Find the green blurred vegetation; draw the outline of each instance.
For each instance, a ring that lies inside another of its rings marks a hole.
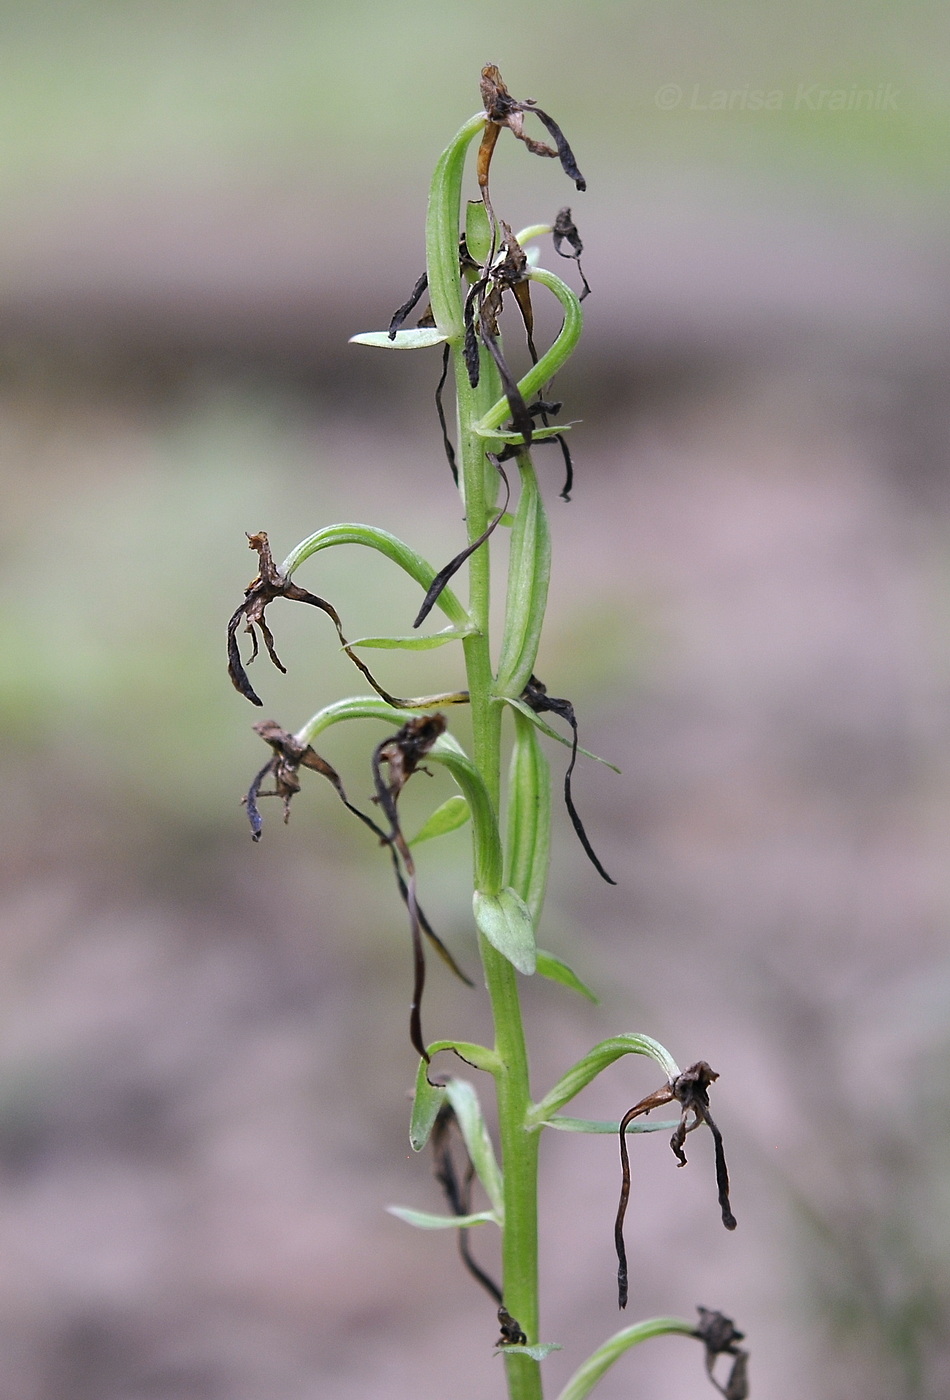
[[[557,116],[574,137],[596,144],[595,160],[629,166],[681,160],[858,182],[883,177],[911,190],[942,189],[950,121],[946,65],[950,19],[943,3],[920,0],[898,6],[879,0],[717,3],[700,0],[588,0],[523,0],[516,8],[496,1],[424,0],[386,5],[370,0],[339,6],[323,0],[85,0],[21,0],[0,9],[0,154],[6,192],[77,182],[159,177],[188,181],[270,178],[305,170],[314,179],[377,183],[388,164],[391,188],[424,175],[444,137],[447,112],[459,121],[478,106],[477,70],[484,61],[498,62],[518,95],[557,96]],[[793,101],[799,85],[872,88],[889,83],[900,92],[896,111],[810,111]],[[780,89],[786,98],[781,111],[700,113],[688,108],[694,85],[702,90]],[[669,82],[681,86],[685,99],[674,111],[659,111],[654,97]]]

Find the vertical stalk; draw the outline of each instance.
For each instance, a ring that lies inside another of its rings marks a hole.
[[[494,1071],[504,1183],[505,1220],[502,1245],[504,1305],[533,1344],[539,1340],[537,1193],[539,1133],[526,1130],[526,1116],[531,1103],[528,1065],[516,970],[480,933],[479,945],[492,1011],[499,1068]],[[426,231],[428,284],[433,314],[452,349],[457,396],[460,480],[469,544],[485,531],[493,501],[485,454],[486,442],[474,429],[501,396],[501,383],[493,359],[481,351],[479,386],[471,388],[463,355],[463,307],[458,256],[462,171],[468,144],[485,129],[484,113],[468,121],[438,161],[431,188]],[[499,819],[501,812],[501,704],[496,695],[490,644],[490,552],[486,541],[469,559],[469,612],[476,630],[463,641],[473,732],[473,756]],[[539,1364],[531,1358],[515,1354],[505,1358],[510,1400],[543,1400]],[[547,859],[545,842],[538,858]]]
[[[516,970],[481,934],[479,944],[495,1029],[495,1049],[501,1064],[495,1075],[505,1203],[502,1289],[505,1306],[532,1343],[539,1341],[537,1191],[539,1133],[527,1132],[524,1122],[531,1102],[528,1064]],[[489,639],[490,557],[487,542],[469,558],[469,612],[479,631],[464,641],[473,730],[473,755],[496,810],[500,814],[501,705],[495,697]],[[459,347],[455,350],[455,367],[458,397],[459,449],[469,542],[477,538],[485,529],[491,504],[486,498],[485,442],[472,429],[497,395],[497,375],[488,355],[483,356],[479,386],[472,391]],[[505,1358],[510,1400],[542,1400],[539,1363],[520,1354]]]

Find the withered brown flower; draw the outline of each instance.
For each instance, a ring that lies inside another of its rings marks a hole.
[[[706,1366],[709,1377],[716,1389],[728,1400],[746,1400],[749,1395],[748,1376],[749,1353],[737,1345],[744,1340],[744,1334],[736,1329],[732,1319],[718,1312],[699,1307],[700,1323],[693,1335],[703,1342],[706,1349]],[[729,1372],[725,1385],[721,1384],[714,1374],[715,1363],[719,1355],[728,1355],[735,1358]]]
[[[468,692],[460,691],[434,696],[407,698],[395,696],[382,687],[345,637],[339,615],[328,601],[300,587],[282,574],[274,562],[266,532],[247,536],[250,548],[259,554],[259,572],[246,589],[244,599],[228,621],[227,636],[228,673],[236,689],[255,705],[262,706],[263,702],[253,689],[240,653],[237,635],[242,619],[245,625],[243,630],[252,637],[253,647],[248,664],[257,657],[259,650],[257,633],[260,633],[271,661],[283,674],[287,671],[277,654],[273,637],[265,617],[267,607],[278,597],[315,606],[331,618],[343,650],[380,697],[396,709],[430,708],[436,705],[468,703]]]
[[[310,746],[272,720],[257,723],[253,728],[274,751],[271,760],[256,774],[244,799],[254,841],[261,839],[262,820],[258,804],[260,797],[277,796],[283,800],[285,823],[289,818],[290,801],[300,790],[299,770],[302,766],[319,773],[330,781],[344,805],[389,849],[400,894],[410,913],[416,974],[411,1031],[414,1045],[424,1055],[418,1021],[424,975],[421,935],[425,935],[447,965],[467,985],[473,985],[431,925],[415,897],[414,870],[410,852],[400,832],[394,804],[399,791],[445,727],[444,717],[437,715],[420,716],[403,728],[412,732],[399,745],[397,734],[377,748],[372,765],[378,793],[382,782],[379,764],[390,759],[380,748],[391,751],[390,783],[382,785],[386,795],[383,807],[392,824],[389,833],[350,801],[334,768]],[[273,777],[274,787],[269,793],[262,790],[267,777]],[[403,875],[400,858],[407,869],[408,881]]]
[[[535,155],[559,159],[565,172],[574,182],[579,191],[586,190],[586,182],[578,168],[572,151],[558,124],[531,99],[520,101],[511,96],[496,65],[489,64],[483,68],[480,82],[481,94],[488,121],[478,155],[477,169],[479,188],[486,189],[491,158],[500,130],[505,127]],[[554,148],[529,136],[524,129],[524,117],[528,112],[536,115],[555,142]]]
[[[262,701],[252,687],[240,654],[237,632],[241,622],[245,624],[243,630],[251,636],[253,646],[249,661],[255,660],[259,652],[258,631],[262,638],[271,661],[282,673],[287,672],[277,653],[273,637],[265,617],[266,609],[276,598],[283,597],[315,606],[331,617],[344,644],[340,620],[335,610],[327,601],[301,588],[282,575],[274,562],[266,532],[247,535],[250,548],[259,554],[259,572],[247,587],[243,601],[230,617],[227,630],[228,671],[235,688],[255,705],[262,706]]]
[[[683,1147],[686,1135],[705,1123],[710,1129],[714,1140],[718,1196],[723,1225],[730,1231],[735,1229],[737,1222],[731,1210],[729,1195],[729,1180],[721,1134],[709,1111],[708,1088],[720,1076],[705,1062],[700,1060],[661,1088],[642,1099],[625,1114],[619,1125],[619,1141],[622,1171],[622,1186],[615,1226],[615,1243],[618,1259],[618,1299],[620,1309],[625,1308],[628,1296],[628,1269],[623,1233],[623,1225],[630,1193],[630,1171],[626,1137],[626,1129],[634,1119],[670,1102],[677,1101],[681,1106],[680,1121],[670,1140],[670,1145],[681,1167],[687,1162]]]
[[[256,775],[244,799],[254,841],[259,841],[262,830],[262,822],[257,799],[266,796],[278,796],[283,800],[285,824],[289,819],[291,799],[300,791],[299,768],[303,766],[321,774],[331,782],[346,807],[365,821],[369,820],[348,801],[338,774],[310,745],[304,743],[293,734],[285,730],[275,720],[265,720],[254,725],[254,730],[273,749],[273,757]],[[262,792],[262,786],[268,777],[274,777],[274,792]]]

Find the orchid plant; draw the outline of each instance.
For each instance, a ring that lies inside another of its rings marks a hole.
[[[447,1210],[431,1214],[394,1206],[392,1212],[416,1227],[455,1231],[463,1262],[496,1308],[510,1400],[541,1400],[543,1359],[559,1344],[540,1340],[537,1183],[539,1149],[546,1128],[618,1136],[622,1183],[615,1228],[619,1307],[627,1304],[628,1280],[623,1228],[630,1190],[628,1135],[667,1130],[680,1165],[687,1135],[705,1124],[712,1134],[722,1223],[734,1229],[722,1138],[709,1110],[709,1089],[717,1074],[702,1060],[682,1072],[668,1051],[648,1035],[624,1033],[599,1042],[538,1099],[532,1092],[519,997],[519,980],[536,974],[593,997],[571,966],[537,945],[550,858],[551,780],[542,738],[569,745],[562,793],[574,830],[599,877],[614,883],[593,849],[572,797],[571,779],[580,746],[572,702],[552,695],[534,672],[550,583],[551,547],[545,506],[532,459],[532,447],[557,444],[566,472],[563,497],[570,498],[574,464],[549,386],[578,344],[587,283],[579,266],[583,245],[569,208],[516,234],[493,210],[489,173],[499,137],[506,129],[534,155],[555,158],[580,192],[586,185],[559,125],[533,102],[512,97],[495,66],[481,74],[482,109],[464,124],[435,165],[426,220],[426,270],[386,330],[353,337],[361,345],[400,349],[442,348],[442,370],[436,400],[446,457],[461,497],[467,540],[448,563],[437,570],[404,541],[373,525],[337,524],[317,529],[276,566],[266,533],[248,535],[260,567],[227,627],[229,670],[237,690],[259,707],[238,642],[243,629],[283,672],[265,610],[282,598],[322,611],[373,693],[327,703],[293,733],[271,720],[254,726],[271,754],[250,785],[244,801],[255,841],[262,835],[261,798],[277,794],[287,814],[305,768],[328,779],[347,808],[388,852],[409,926],[413,966],[409,1038],[419,1061],[410,1126],[412,1149],[430,1148]],[[469,980],[422,910],[413,847],[468,823],[472,830],[474,923],[494,1028],[493,1045],[424,1037],[422,1010],[428,944],[462,980]],[[410,635],[349,640],[336,607],[296,582],[297,574],[320,552],[346,543],[378,551],[412,578],[424,595]],[[710,1378],[727,1400],[744,1400],[749,1391],[742,1334],[721,1313],[700,1309],[699,1321],[657,1317],[619,1330],[578,1367],[560,1393],[560,1400],[582,1400],[626,1350],[654,1336],[672,1332],[701,1340]],[[437,694],[399,698],[383,687],[360,653],[370,648],[417,650],[455,645],[462,649],[467,686]],[[655,1061],[663,1083],[615,1122],[593,1122],[564,1115],[564,1107],[608,1066],[631,1053]],[[339,775],[314,747],[322,733],[334,725],[365,720],[384,725],[388,733],[371,751],[372,812],[350,800]],[[409,840],[400,823],[399,798],[404,786],[428,763],[445,767],[458,789]],[[496,647],[490,634],[492,535],[510,531],[504,624]],[[532,295],[553,296],[563,313],[560,332],[542,354],[535,347]],[[520,379],[510,369],[499,321],[513,302],[532,365]],[[501,1277],[498,1282],[475,1260],[470,1231],[485,1224],[501,1231]],[[551,234],[555,253],[576,263],[581,296],[536,258],[536,240]],[[474,1070],[496,1095],[497,1145],[492,1141],[475,1084],[451,1068],[461,1063]],[[471,712],[471,752],[452,735],[446,715],[462,704]],[[469,148],[477,141],[476,197],[462,210],[463,173]],[[450,372],[456,391],[457,421],[453,443],[442,402]],[[680,1116],[667,1122],[643,1121],[652,1108],[676,1103]],[[502,725],[510,725],[511,754],[506,777],[502,773]],[[467,565],[467,602],[462,602],[449,583]],[[442,631],[419,633],[434,608],[446,619]],[[528,134],[529,117],[539,121],[554,145]],[[485,1192],[486,1208],[472,1208],[474,1180]],[[414,328],[404,324],[425,296],[428,302]],[[556,732],[545,716],[563,721],[570,736]],[[727,1370],[720,1380],[715,1363],[724,1355]]]

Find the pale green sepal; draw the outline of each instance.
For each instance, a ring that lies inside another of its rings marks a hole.
[[[410,1125],[410,1144],[413,1150],[417,1152],[424,1149],[429,1139],[438,1113],[446,1097],[445,1087],[432,1085],[427,1076],[428,1066],[424,1060],[420,1060],[413,1101]]]
[[[599,1002],[597,995],[577,975],[564,961],[554,955],[539,948],[537,952],[537,974],[576,991],[595,1004]]]
[[[522,714],[538,729],[550,738],[554,739],[569,748],[573,745],[571,739],[565,737],[550,726],[523,701],[519,698],[504,696],[503,701]],[[619,774],[621,770],[617,765],[579,746],[577,752],[608,767],[613,771]]]
[[[349,343],[388,349],[416,349],[427,348],[444,342],[449,338],[436,327],[398,330],[393,338],[385,331],[356,334],[349,338]]]
[[[535,934],[530,912],[521,897],[511,888],[507,888],[494,895],[476,891],[473,897],[473,906],[476,925],[485,938],[523,975],[532,975],[536,969],[536,951]]]
[[[458,829],[470,819],[470,810],[464,796],[456,794],[445,801],[431,814],[413,838],[409,841],[409,845],[413,846]]]
[[[504,1216],[503,1180],[484,1118],[476,1090],[470,1082],[457,1078],[451,1078],[446,1085],[446,1092],[454,1110],[470,1157],[476,1173],[492,1205],[495,1217],[500,1223]]]
[[[386,1206],[387,1212],[413,1226],[423,1229],[447,1229],[466,1228],[487,1223],[499,1223],[493,1211],[485,1211],[463,1216],[447,1216],[415,1210],[411,1208],[398,1206]]]
[[[564,1349],[561,1343],[539,1343],[532,1345],[514,1345],[497,1347],[492,1355],[522,1355],[539,1362],[546,1358],[550,1353]]]
[[[619,1122],[606,1120],[584,1120],[561,1115],[555,1115],[545,1121],[541,1126],[555,1128],[563,1131],[616,1136],[619,1132]],[[645,1119],[638,1119],[628,1124],[626,1131],[628,1135],[640,1133],[662,1132],[671,1132],[679,1127],[679,1120],[652,1121]]]
[[[657,1062],[670,1083],[680,1075],[680,1069],[667,1050],[652,1037],[638,1034],[622,1034],[601,1042],[577,1062],[542,1100],[529,1110],[526,1116],[526,1127],[537,1127],[547,1121],[613,1062],[627,1054],[643,1055]]]
[[[356,639],[350,642],[351,647],[383,649],[396,649],[419,651],[437,648],[453,641],[461,640],[473,634],[475,629],[450,627],[436,634],[426,635],[412,634],[400,636],[381,636]]]
[[[656,1318],[640,1322],[617,1333],[588,1357],[577,1370],[560,1393],[556,1400],[584,1400],[608,1369],[625,1351],[642,1342],[657,1336],[671,1334],[695,1336],[695,1324],[676,1318]]]

